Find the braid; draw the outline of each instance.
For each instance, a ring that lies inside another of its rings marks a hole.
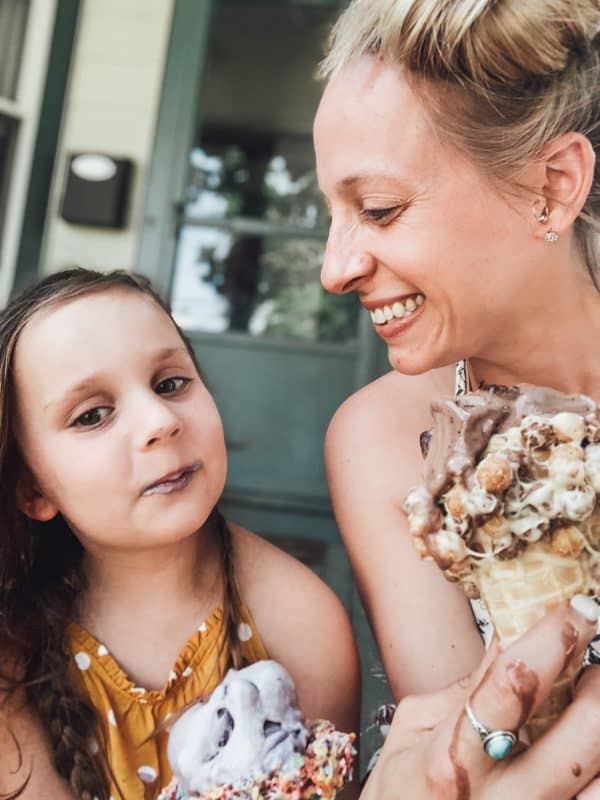
[[[83,586],[81,574],[81,546],[60,517],[44,524],[46,528],[38,540],[38,551],[31,564],[23,569],[22,580],[14,582],[10,592],[12,596],[7,604],[18,617],[9,621],[9,628],[23,633],[17,639],[24,666],[24,674],[19,681],[12,680],[11,690],[24,687],[30,706],[35,710],[48,738],[53,762],[58,774],[67,781],[75,796],[81,800],[109,800],[109,787],[100,746],[97,755],[92,754],[92,733],[98,729],[98,717],[92,706],[75,691],[69,675],[69,657],[66,646],[68,621],[72,619],[76,601]]]
[[[68,657],[57,651],[46,654],[44,666],[50,671],[28,687],[28,695],[48,735],[54,764],[58,774],[67,780],[76,797],[82,800],[109,800],[108,784],[103,774],[103,768],[93,753],[91,732],[97,729],[97,715],[93,708],[75,693],[68,678]]]
[[[242,621],[240,596],[234,570],[234,557],[231,531],[226,521],[219,510],[215,509],[214,514],[221,550],[221,566],[223,585],[223,614],[224,636],[223,645],[227,653],[227,659],[225,665],[225,670],[232,667],[238,669],[246,665],[247,661],[242,653],[241,643],[239,635],[239,626]]]

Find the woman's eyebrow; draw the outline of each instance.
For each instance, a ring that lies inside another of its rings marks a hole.
[[[383,182],[392,183],[406,193],[410,193],[409,185],[396,174],[388,171],[369,171],[356,173],[345,177],[338,182],[337,187],[340,191],[347,191],[361,185],[377,184]]]
[[[339,182],[338,186],[345,188],[350,188],[354,186],[358,183],[370,183],[381,180],[399,184],[403,186],[407,186],[406,182],[399,176],[397,172],[392,172],[385,170],[374,171],[370,170],[367,172],[357,172],[352,175],[348,175]]]

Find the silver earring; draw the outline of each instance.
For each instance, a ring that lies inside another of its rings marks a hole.
[[[547,231],[544,237],[545,241],[549,243],[555,243],[558,239],[559,237],[557,233],[551,228],[551,229]]]
[[[547,222],[549,218],[549,210],[547,205],[545,205],[541,212],[538,215],[537,208],[538,201],[535,201],[532,208],[534,216],[538,222],[543,223]]]

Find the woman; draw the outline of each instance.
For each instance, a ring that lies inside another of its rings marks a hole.
[[[337,411],[328,433],[325,455],[336,514],[396,699],[442,688],[477,667],[484,649],[465,598],[433,565],[418,560],[412,548],[401,502],[422,473],[419,433],[431,426],[430,399],[456,391],[457,364],[466,365],[470,383],[535,383],[600,399],[600,273],[595,232],[600,226],[600,171],[595,162],[600,145],[600,8],[597,0],[456,0],[444,3],[425,0],[355,0],[339,19],[322,73],[329,79],[314,125],[319,183],[331,210],[331,227],[322,275],[323,286],[336,294],[354,291],[373,318],[375,330],[387,343],[392,372],[358,392]],[[505,670],[516,660],[512,649],[497,660],[492,652],[473,680],[444,692],[401,704],[383,758],[367,790],[368,796],[501,797],[509,785],[518,797],[572,798],[600,769],[600,748],[587,746],[600,729],[600,680],[597,667],[589,670],[578,697],[551,734],[551,750],[535,744],[526,757],[493,765],[471,725],[465,723],[464,704],[487,668],[497,691],[481,688],[472,703],[476,718],[490,728],[514,728],[520,717]],[[536,702],[560,669],[555,648],[570,612],[563,608],[515,646],[536,651],[534,662],[524,661],[539,678]],[[536,758],[564,766],[564,781],[548,776],[556,788],[534,795]],[[597,782],[579,797],[599,797]],[[417,773],[427,763],[429,784]],[[580,760],[564,744],[575,741]],[[579,642],[594,636],[591,624]],[[420,725],[435,733],[416,735]],[[502,774],[510,780],[497,789]]]

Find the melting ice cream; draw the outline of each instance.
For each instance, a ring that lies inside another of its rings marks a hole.
[[[423,484],[409,492],[404,503],[416,551],[424,558],[433,558],[449,580],[458,581],[470,599],[482,598],[501,644],[505,647],[520,636],[552,606],[581,592],[600,597],[600,412],[596,403],[584,395],[568,395],[546,388],[524,385],[512,388],[490,386],[462,397],[433,402],[434,430],[421,438],[426,457]],[[534,737],[543,733],[570,700],[579,665],[572,663],[535,719],[529,734]]]
[[[198,704],[186,711],[175,723],[169,735],[168,755],[172,768],[186,794],[201,793],[212,787],[229,784],[267,774],[275,769],[286,769],[293,761],[295,755],[304,752],[307,742],[308,732],[299,709],[293,682],[284,668],[274,661],[262,661],[240,670],[230,670],[224,680],[214,691],[207,702]]]
[[[305,721],[299,708],[293,682],[286,670],[275,661],[262,661],[240,670],[230,670],[208,700],[191,707],[175,722],[170,732],[168,754],[174,775],[170,784],[161,791],[157,800],[315,800],[333,800],[337,793],[352,776],[355,734],[338,732],[328,720]]]

